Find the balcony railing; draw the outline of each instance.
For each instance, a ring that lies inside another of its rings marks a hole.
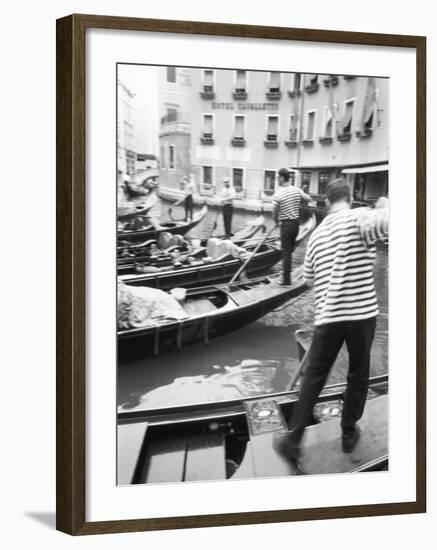
[[[267,138],[264,142],[264,146],[267,148],[277,148],[278,146],[278,138],[277,134],[267,134]]]
[[[204,99],[213,99],[215,96],[214,89],[213,85],[203,85],[199,93],[200,93],[200,96]]]
[[[267,99],[273,100],[277,100],[281,99],[281,95],[282,95],[279,87],[272,87],[267,90],[266,95]]]
[[[231,145],[237,147],[241,147],[245,146],[246,142],[244,138],[242,137],[233,137],[231,140]]]
[[[235,88],[233,92],[233,98],[237,100],[243,100],[247,99],[248,94],[245,88]]]
[[[176,111],[172,111],[161,117],[160,121],[161,125],[163,125],[177,122],[181,122],[188,123],[189,121],[189,114],[187,113]]]
[[[214,143],[213,133],[203,133],[200,139],[201,143],[205,145],[210,145]]]

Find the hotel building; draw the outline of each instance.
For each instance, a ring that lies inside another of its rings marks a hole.
[[[250,208],[268,207],[277,186],[277,171],[283,167],[289,168],[295,183],[316,197],[323,194],[328,182],[342,174],[353,187],[355,200],[369,202],[388,193],[388,79],[347,76],[216,69],[182,69],[163,67],[161,71],[160,101],[161,119],[161,186],[168,196],[177,196],[182,176],[190,174],[196,185],[200,200],[216,203],[222,191],[224,178],[229,177],[237,193],[236,206]],[[185,77],[178,77],[178,71],[184,71]]]

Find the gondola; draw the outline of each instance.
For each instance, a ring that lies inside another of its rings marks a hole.
[[[359,422],[364,428],[356,450],[350,454],[343,454],[339,440],[341,411],[345,386],[341,384],[327,386],[318,399],[310,425],[303,440],[300,468],[279,455],[273,447],[273,440],[278,432],[286,431],[287,423],[297,399],[297,390],[231,400],[155,409],[126,411],[120,410],[118,414],[118,460],[117,481],[118,485],[170,482],[247,479],[284,476],[363,472],[387,470],[388,464],[388,375],[383,375],[370,379],[368,399],[363,417]]]
[[[118,261],[119,265],[131,262],[133,258],[137,261],[146,261],[149,256],[150,247],[154,244],[161,248],[160,237],[167,232],[162,232],[157,239],[150,239],[139,242],[123,242],[118,244]],[[230,240],[234,243],[241,246],[252,237],[265,228],[264,224],[265,218],[261,215],[251,222],[246,224],[243,228],[235,232],[232,236]],[[182,251],[186,251],[186,247],[180,245],[178,237],[183,235],[177,233],[173,233],[173,240],[178,242],[176,246]],[[206,246],[208,239],[202,239],[199,244],[201,248]],[[170,242],[168,244],[169,248],[176,243]],[[225,239],[223,235],[216,238]]]
[[[236,330],[258,319],[291,299],[298,296],[307,290],[301,274],[303,270],[296,270],[293,274],[294,283],[289,286],[280,286],[276,280],[266,277],[231,284],[189,289],[187,291],[184,307],[186,318],[178,320],[172,320],[142,327],[122,329],[118,330],[118,357],[121,362],[137,357],[144,357],[150,355],[158,355],[168,349],[173,348],[181,349],[189,344],[200,341],[207,344],[210,339]]]
[[[235,274],[246,258],[244,256],[236,258],[229,254],[225,255],[214,260],[205,259],[206,253],[203,249],[203,256],[175,267],[169,256],[163,261],[149,262],[149,266],[119,266],[119,280],[127,284],[142,286],[148,286],[165,290],[180,286],[185,287],[207,285],[227,281]],[[245,272],[247,276],[257,276],[265,273],[281,259],[281,252],[278,247],[270,244],[263,244],[248,264]],[[247,247],[247,253],[251,252],[255,245]],[[159,271],[146,272],[154,268]],[[130,273],[122,275],[129,269]],[[141,274],[141,269],[146,270]]]
[[[208,210],[206,205],[189,221],[180,221],[166,222],[162,224],[159,229],[155,229],[150,226],[144,229],[138,230],[119,230],[117,236],[119,246],[125,240],[127,243],[140,242],[144,242],[150,239],[156,239],[161,232],[167,232],[173,234],[185,235],[187,233],[196,226],[206,217]]]
[[[145,216],[153,205],[157,202],[158,198],[155,194],[152,200],[145,200],[144,202],[131,204],[133,202],[129,202],[122,204],[118,204],[117,221],[127,221],[132,219],[138,216]]]
[[[161,266],[168,266],[171,270],[171,261],[169,253],[176,248],[183,253],[188,251],[184,245],[170,244],[169,248],[165,249],[162,254],[153,259],[150,257],[150,247],[154,244],[160,244],[155,240],[151,240],[141,246],[135,245],[128,248],[120,247],[119,254],[117,261],[118,269],[118,275],[125,276],[136,274],[141,271],[144,265]],[[265,229],[263,224],[264,218],[262,216],[252,224],[235,233],[231,240],[235,244],[249,249],[257,245],[262,238],[256,234],[261,228]],[[299,226],[299,234],[296,239],[296,245],[306,237],[314,228],[316,224],[316,219],[314,215]],[[203,239],[199,244],[199,248],[192,253],[191,257],[197,261],[193,266],[200,270],[203,266],[199,262],[206,254],[207,239]],[[225,279],[227,274],[232,275],[231,266],[227,264],[223,268],[224,272],[222,278]],[[266,241],[266,245],[274,246],[278,242],[278,237],[271,237]],[[257,263],[257,267],[250,267],[249,271],[256,272],[261,272],[264,264]],[[209,279],[201,274],[197,274],[197,283],[204,282],[208,282]],[[214,267],[214,274],[219,275],[218,265],[218,261],[208,267]],[[215,276],[211,279],[211,282],[218,282],[220,278]],[[222,258],[220,262],[228,262],[231,258]],[[181,268],[187,268],[188,264],[182,266],[178,266],[177,271]],[[273,262],[273,253],[270,258]],[[195,279],[191,283],[196,284]],[[213,271],[209,270],[212,275]],[[274,263],[278,262],[279,258]]]

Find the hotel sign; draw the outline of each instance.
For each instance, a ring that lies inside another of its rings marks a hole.
[[[278,103],[270,102],[261,102],[257,103],[243,102],[233,103],[235,102],[212,102],[211,107],[214,110],[246,110],[257,111],[261,110],[266,111],[278,111]]]

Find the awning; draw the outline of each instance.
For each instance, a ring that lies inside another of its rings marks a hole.
[[[389,165],[387,164],[384,164],[380,165],[363,167],[347,168],[342,170],[343,175],[344,174],[349,174],[370,173],[388,171],[389,169]]]

